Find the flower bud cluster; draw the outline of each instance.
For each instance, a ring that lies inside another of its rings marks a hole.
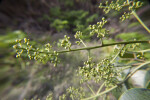
[[[70,98],[76,98],[76,100],[79,100],[83,98],[84,96],[85,98],[85,92],[84,92],[82,87],[78,88],[70,87],[67,89],[67,94],[71,95],[70,96]]]
[[[123,21],[130,18],[130,17],[132,13],[133,12],[124,12],[124,13],[120,18],[121,21]]]
[[[76,42],[79,46],[82,40],[82,32],[81,31],[77,31],[75,35],[74,36],[75,38],[80,40],[81,41],[76,41]]]
[[[134,0],[132,3],[130,3],[128,10],[131,11],[136,10],[136,9],[141,7],[143,4],[143,2],[137,1]]]
[[[57,52],[52,50],[52,47],[49,43],[47,44],[42,48],[37,48],[33,47],[30,43],[30,40],[26,38],[23,39],[25,40],[16,40],[16,44],[12,47],[15,49],[16,49],[16,57],[20,57],[20,56],[24,54],[22,53],[26,53],[28,57],[30,60],[32,59],[40,61],[44,63],[46,63],[48,61],[52,62],[52,64],[53,62],[55,66],[56,65],[58,61],[58,57],[57,59],[58,54]]]
[[[100,3],[99,8],[103,8],[103,10],[106,14],[110,12],[112,10],[120,11],[123,7],[128,7],[129,12],[124,12],[124,13],[120,18],[121,21],[125,21],[124,20],[129,18],[132,13],[132,11],[136,10],[136,9],[141,7],[143,4],[142,2],[133,0],[129,2],[123,1],[125,2],[120,2],[120,0],[116,0],[116,2],[112,1],[111,1],[109,5],[108,1],[105,2],[105,6],[104,7],[102,3]]]
[[[122,9],[123,5],[124,5],[128,4],[125,2],[122,4],[119,3],[120,0],[115,1],[117,2],[111,1],[111,3],[109,5],[107,0],[105,3],[105,6],[102,5],[102,3],[100,3],[99,8],[103,8],[103,10],[106,14],[110,12],[111,8],[112,9],[119,11]]]
[[[33,59],[32,58],[30,54],[30,50],[34,49],[32,48],[32,44],[31,46],[30,43],[29,39],[24,38],[23,44],[21,39],[16,40],[16,44],[14,45],[13,46],[14,49],[16,49],[16,54],[17,52],[16,57],[18,57],[16,58],[21,57],[21,56],[24,51],[28,51],[27,52],[29,59]]]
[[[59,100],[66,100],[66,95],[64,94],[60,96],[59,95]]]
[[[53,100],[53,94],[51,92],[46,98],[46,100]]]
[[[77,39],[83,38],[82,37],[82,32],[81,31],[77,31],[75,35],[73,36]]]
[[[91,30],[90,35],[93,36],[95,34],[97,34],[97,37],[102,38],[106,36],[108,33],[109,35],[109,30],[107,30],[104,28],[102,27],[107,23],[107,19],[106,21],[104,17],[103,17],[101,22],[97,22],[97,24],[91,25],[89,25],[89,27]]]
[[[71,38],[69,37],[68,37],[65,35],[63,40],[61,40],[61,46],[65,48],[65,49],[69,49],[70,50],[72,44],[71,43],[69,39]]]
[[[82,82],[87,81],[93,79],[96,81],[94,82],[99,82],[100,80],[104,80],[106,82],[106,86],[110,87],[110,86],[114,85],[117,81],[116,76],[118,76],[117,70],[116,70],[114,66],[110,61],[111,60],[107,58],[105,59],[104,59],[100,62],[97,64],[93,63],[91,59],[84,63],[85,64],[84,66],[79,68],[79,73],[82,77],[83,75],[83,80],[80,81]]]

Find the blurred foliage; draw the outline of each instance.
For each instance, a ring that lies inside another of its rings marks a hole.
[[[49,20],[51,22],[50,26],[55,28],[58,32],[62,31],[69,30],[72,32],[75,32],[80,30],[81,31],[85,34],[85,37],[86,35],[88,39],[88,35],[87,33],[89,32],[89,28],[88,25],[93,22],[98,18],[98,14],[94,14],[90,15],[88,11],[80,10],[61,10],[61,9],[59,6],[57,7],[50,8],[50,13],[49,15],[45,15],[44,14],[43,19]]]
[[[18,67],[20,66],[24,67],[24,63],[23,62],[21,63],[19,62],[23,60],[19,59],[15,59],[15,52],[12,52],[13,50],[12,46],[14,45],[16,39],[22,38],[22,39],[27,36],[23,33],[25,32],[20,31],[16,31],[12,32],[10,31],[6,33],[8,34],[6,35],[1,35],[0,38],[0,64],[1,65],[0,68],[1,69],[0,72],[0,87],[1,91],[0,92],[7,87],[8,88],[10,86],[11,82],[15,81],[13,80],[16,76],[16,73],[14,73],[10,70],[14,70],[16,72],[20,70],[18,69],[22,69]],[[19,74],[19,72],[17,76],[20,77]]]

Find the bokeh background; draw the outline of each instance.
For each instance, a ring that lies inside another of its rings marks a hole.
[[[60,56],[61,63],[59,63],[57,67],[53,67],[53,64],[49,63],[44,64],[37,62],[33,60],[30,61],[27,57],[19,58],[15,58],[15,52],[12,47],[16,39],[30,38],[32,40],[32,44],[35,44],[41,46],[46,43],[57,44],[58,41],[66,35],[68,35],[71,37],[71,41],[74,42],[73,36],[78,30],[82,31],[85,35],[84,39],[89,46],[98,45],[101,43],[94,36],[93,38],[89,37],[89,30],[88,26],[97,22],[103,17],[104,17],[109,21],[105,27],[110,30],[110,39],[107,39],[103,42],[107,43],[113,41],[126,41],[135,39],[139,40],[143,40],[150,39],[150,34],[138,23],[136,19],[132,16],[127,20],[121,23],[119,19],[123,11],[118,12],[112,11],[108,14],[104,14],[103,10],[98,8],[100,2],[104,2],[106,0],[0,0],[0,100],[22,100],[24,99],[29,100],[33,99],[36,100],[38,99],[45,100],[49,94],[53,93],[54,100],[58,100],[59,95],[61,95],[66,92],[66,89],[70,86],[78,86],[80,79],[77,75],[78,66],[83,66],[83,61],[87,60],[87,56],[86,52],[76,52],[64,54]],[[150,6],[148,0],[143,0],[144,4],[143,7],[137,10],[137,13],[147,26],[150,27]],[[107,48],[93,50],[92,55],[95,61],[98,61],[109,55],[112,51],[112,47],[105,47]],[[95,90],[101,83],[97,84],[91,81],[89,84],[94,86]],[[110,94],[111,96],[111,100],[116,100],[116,98]],[[147,58],[150,58],[150,54],[147,54]],[[148,48],[147,46],[142,48]],[[142,87],[139,84],[138,87]],[[87,95],[89,92],[87,89]],[[76,47],[75,43],[73,46]]]

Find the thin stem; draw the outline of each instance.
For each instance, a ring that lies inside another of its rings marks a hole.
[[[90,58],[90,54],[91,56],[90,50],[88,50],[88,61]]]
[[[103,39],[101,38],[100,37],[101,45],[103,45]]]
[[[74,100],[74,98],[75,97],[71,96],[72,100]]]
[[[80,100],[89,100],[95,98],[99,96],[107,93],[118,87],[116,84],[115,86],[114,86],[111,88],[102,92],[98,94],[88,98],[82,99]]]
[[[150,30],[145,24],[139,17],[134,10],[133,12],[132,10],[132,13],[138,21],[146,30],[146,32],[147,30],[149,34],[150,32]],[[127,0],[127,3],[130,4],[130,0]]]
[[[124,44],[120,50],[111,61],[111,63],[114,61],[121,52],[123,49],[125,45]]]
[[[142,51],[142,53],[146,52],[150,52],[150,49],[145,49],[147,50],[136,51],[130,52],[126,52],[129,53],[141,53]]]
[[[99,88],[96,94],[98,94],[102,89],[105,84],[105,81]]]
[[[149,34],[150,32],[150,30],[145,24],[139,17],[136,13],[137,12],[133,11],[132,12],[135,17],[139,22],[145,29],[147,31],[148,31]]]
[[[150,61],[147,62],[142,64],[138,66],[129,74],[127,76],[123,81],[116,85],[111,88],[108,89],[100,93],[90,97],[82,99],[80,100],[89,100],[95,98],[99,96],[107,93],[118,87],[118,86],[122,84],[129,78],[139,69],[144,66],[148,64],[150,64]]]
[[[122,71],[129,68],[134,67],[132,66],[127,66],[122,68],[118,71]]]
[[[107,93],[106,93],[103,98],[103,100],[107,100]]]
[[[80,39],[81,43],[86,47],[87,47],[85,43],[84,43],[82,39]]]
[[[93,94],[94,96],[95,94],[95,93],[91,87],[87,84],[88,88],[90,89]]]

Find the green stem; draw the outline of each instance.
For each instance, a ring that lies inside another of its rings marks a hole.
[[[103,39],[101,38],[100,37],[101,45],[103,45]]]
[[[55,51],[58,53],[63,53],[77,51],[86,50],[90,50],[94,49],[99,48],[110,46],[122,44],[126,44],[124,45],[128,44],[141,43],[150,43],[150,41],[129,41],[127,42],[119,42],[107,44],[105,44],[98,46],[85,47],[76,49],[65,50],[59,51]],[[53,54],[53,52],[38,52],[41,53]],[[16,49],[20,49],[27,50],[25,48],[18,48]],[[29,50],[32,51],[36,51],[34,50]]]
[[[102,89],[105,84],[105,81],[100,87],[97,92],[96,94],[98,94]]]
[[[132,13],[138,21],[146,30],[146,32],[147,30],[149,34],[150,32],[150,30],[139,17],[134,10],[133,12],[132,10]],[[127,0],[127,3],[130,4],[130,0]]]
[[[57,53],[62,53],[74,51],[86,50],[90,50],[103,47],[111,46],[121,44],[127,44],[140,43],[150,43],[150,41],[131,41],[127,42],[121,42],[115,43],[105,44],[98,46],[87,47],[76,49],[67,50],[61,51],[57,51]]]
[[[89,100],[95,98],[99,96],[107,93],[118,87],[116,84],[115,86],[114,86],[111,88],[102,92],[98,94],[88,98],[82,99],[80,100]]]
[[[91,87],[87,84],[88,88],[90,89],[93,94],[94,96],[95,94],[95,93]]]
[[[111,61],[111,63],[114,61],[121,52],[123,49],[125,45],[123,45],[121,49],[119,51]]]
[[[129,53],[139,53],[144,52],[142,53],[146,52],[150,52],[150,49],[145,49],[147,50],[136,51],[130,52],[126,52]]]
[[[137,12],[133,11],[132,12],[135,17],[139,22],[145,29],[145,30],[149,32],[147,33],[150,33],[150,30],[139,17],[136,13]]]
[[[75,97],[71,96],[72,100],[74,100],[74,98]]]
[[[86,47],[87,47],[85,43],[84,43],[82,39],[80,39],[81,43]]]
[[[127,66],[122,68],[119,70],[119,72],[132,67],[134,66]]]
[[[90,54],[91,56],[90,50],[88,50],[88,61],[90,58]]]

